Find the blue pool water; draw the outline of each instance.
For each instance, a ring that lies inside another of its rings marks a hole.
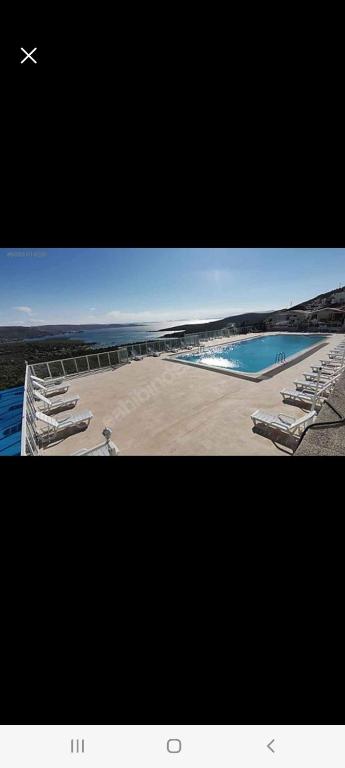
[[[251,373],[256,373],[275,364],[277,353],[283,352],[286,360],[292,356],[328,338],[319,334],[311,335],[291,334],[287,335],[278,334],[276,335],[264,336],[232,343],[206,350],[200,354],[185,354],[176,356],[176,359],[200,365],[222,368],[228,370],[241,371]]]
[[[0,457],[6,455],[20,455],[21,445],[21,426],[23,406],[23,400],[24,386],[0,391]]]

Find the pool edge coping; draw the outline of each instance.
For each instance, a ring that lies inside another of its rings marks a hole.
[[[228,370],[224,368],[202,364],[179,359],[175,356],[164,358],[172,362],[183,364],[199,368],[203,370],[207,370],[228,375],[247,380],[259,382],[271,378],[276,374],[302,360],[328,344],[333,334],[327,334],[328,340],[320,341],[304,350],[296,353],[290,357],[285,362],[274,364],[261,370],[256,373],[244,372],[232,370]],[[255,339],[270,336],[283,335],[278,332],[277,333],[259,334],[250,337],[250,339],[239,339],[231,343],[234,345]],[[298,334],[285,332],[284,335],[288,335],[315,336],[315,333],[305,334]],[[224,346],[232,342],[222,342],[224,343],[214,345],[214,347]],[[214,348],[211,346],[206,349]]]

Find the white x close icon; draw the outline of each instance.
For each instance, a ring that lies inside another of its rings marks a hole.
[[[32,54],[37,50],[37,47],[36,47],[29,53],[23,48],[21,48],[21,51],[27,55],[22,59],[21,63],[20,61],[21,65],[23,63],[28,59],[31,59],[36,65],[37,61],[33,58]]]

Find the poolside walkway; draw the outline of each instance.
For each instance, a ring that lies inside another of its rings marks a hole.
[[[250,415],[257,408],[301,417],[304,412],[301,408],[284,404],[279,390],[289,385],[323,357],[344,337],[334,333],[324,347],[265,381],[255,382],[205,369],[169,362],[169,355],[158,358],[148,357],[112,371],[103,371],[70,380],[69,394],[80,394],[80,402],[75,412],[90,409],[95,415],[85,432],[72,435],[45,450],[44,455],[67,455],[84,448],[92,447],[102,440],[101,432],[106,425],[113,429],[112,439],[120,449],[120,455],[184,456],[209,455],[260,455],[288,456],[292,451],[253,431]]]

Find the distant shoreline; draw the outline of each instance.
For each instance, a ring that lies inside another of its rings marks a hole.
[[[19,325],[0,325],[0,338],[4,337],[8,332],[12,341],[15,337],[28,338],[32,338],[33,332],[36,337],[46,337],[47,335],[68,334],[73,332],[78,333],[85,331],[101,330],[110,328],[145,327],[152,325],[159,325],[154,321],[151,323],[146,323],[135,322],[121,323],[75,324],[71,323],[59,324],[51,324],[31,326]]]

